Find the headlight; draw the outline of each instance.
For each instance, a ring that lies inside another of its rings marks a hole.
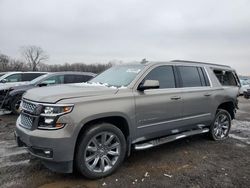
[[[73,108],[73,106],[47,106],[45,107],[44,107],[42,115],[51,115],[53,116],[67,113],[71,112]]]
[[[41,129],[58,129],[62,128],[67,124],[65,123],[57,122],[58,118],[62,115],[69,113],[73,110],[73,105],[56,105],[52,106],[45,106],[43,107],[40,119],[38,128]]]

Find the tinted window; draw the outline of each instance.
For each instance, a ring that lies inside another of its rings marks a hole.
[[[86,75],[65,75],[65,83],[78,83],[85,82],[91,79],[93,77]]]
[[[200,77],[199,72],[197,67],[185,66],[179,66],[178,69],[181,77],[182,83],[182,87],[199,87],[203,85],[201,80]],[[204,84],[204,81],[203,82]]]
[[[18,82],[22,81],[21,74],[14,74],[12,75],[11,75],[5,78],[7,82]]]
[[[198,70],[201,82],[202,86],[206,86],[207,84],[205,79],[204,74],[202,70],[203,69],[199,67]]]
[[[49,85],[58,84],[63,84],[64,82],[64,75],[55,75],[57,76],[53,76],[43,81],[42,83]]]
[[[235,78],[234,73],[230,71],[216,70],[214,70],[214,72],[220,83],[224,86],[237,86],[237,82]]]
[[[44,74],[42,73],[23,73],[22,76],[22,81],[30,81]]]
[[[160,88],[175,88],[175,79],[173,70],[172,66],[161,66],[156,68],[155,68],[150,72],[148,74],[144,79],[145,80],[158,80],[160,84]]]

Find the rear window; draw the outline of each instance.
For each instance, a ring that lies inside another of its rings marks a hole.
[[[181,86],[184,87],[196,87],[209,86],[208,78],[207,77],[205,72],[203,68],[199,67],[187,66],[178,66],[178,70],[181,78]]]
[[[218,70],[214,70],[214,72],[216,76],[220,83],[224,86],[236,86],[238,85],[235,77],[233,72],[232,71]]]

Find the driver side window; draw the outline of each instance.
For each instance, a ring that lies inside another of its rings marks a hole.
[[[63,84],[64,82],[64,75],[55,75],[57,76],[53,76],[43,81],[42,84],[50,85],[57,84]]]
[[[148,73],[146,77],[145,76],[143,83],[146,80],[158,80],[160,85],[160,89],[167,88],[175,88],[176,86],[174,73],[173,68],[172,66],[164,65],[155,68]]]

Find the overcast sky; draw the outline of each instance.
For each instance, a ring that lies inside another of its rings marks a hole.
[[[20,58],[20,47],[26,45],[36,45],[42,47],[50,56],[49,63],[82,62],[89,63],[101,62],[106,63],[111,60],[121,60],[125,62],[132,61],[139,61],[143,58],[154,61],[160,61],[176,59],[182,59],[211,62],[231,65],[241,74],[250,75],[250,0],[0,0],[0,52],[13,57]]]

